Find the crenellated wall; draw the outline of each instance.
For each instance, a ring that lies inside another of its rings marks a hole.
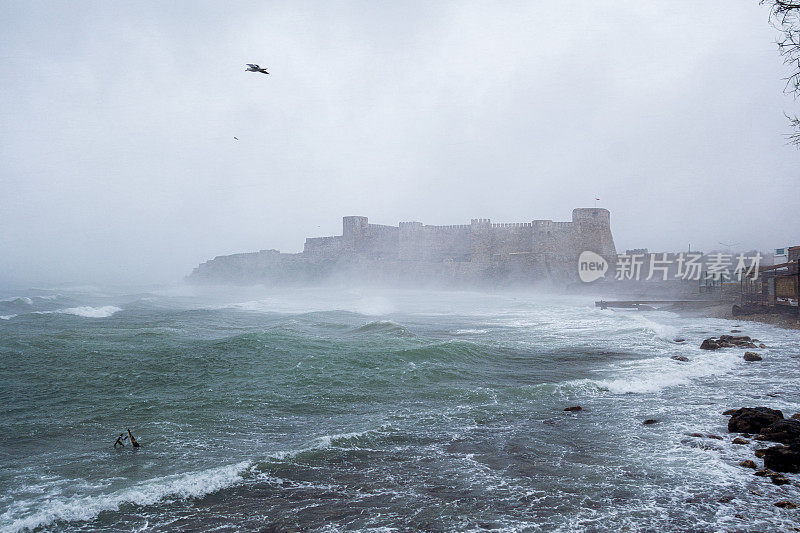
[[[219,257],[200,265],[192,276],[218,278],[226,271],[238,279],[246,277],[259,269],[286,271],[283,275],[290,277],[295,269],[308,279],[329,274],[332,265],[366,265],[385,270],[390,277],[416,276],[424,272],[436,276],[449,271],[449,276],[476,279],[508,278],[531,279],[546,277],[553,279],[567,279],[577,276],[577,259],[582,251],[592,250],[614,263],[616,255],[608,210],[600,208],[577,208],[572,211],[572,220],[568,222],[545,220],[517,223],[492,223],[490,219],[473,219],[469,224],[437,226],[414,222],[400,222],[398,226],[370,224],[366,216],[343,216],[342,236],[306,238],[303,254],[280,254],[274,251]],[[264,279],[277,279],[273,272]]]

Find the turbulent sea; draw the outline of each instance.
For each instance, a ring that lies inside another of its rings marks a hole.
[[[780,531],[800,526],[800,511],[774,507],[775,500],[800,500],[799,475],[788,475],[792,483],[779,487],[739,466],[759,443],[732,445],[723,409],[763,405],[783,410],[786,417],[800,410],[800,333],[758,324],[682,317],[666,312],[616,312],[594,308],[592,299],[519,292],[498,293],[322,289],[206,291],[185,287],[137,292],[86,287],[19,291],[0,294],[0,531],[411,531]],[[762,362],[744,363],[741,349],[699,350],[701,339],[739,329],[765,343]],[[114,449],[112,443],[128,427],[143,447]],[[584,407],[579,413],[562,410],[574,404]],[[692,432],[724,438],[691,437]]]

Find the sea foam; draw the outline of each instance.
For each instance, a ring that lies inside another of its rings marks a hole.
[[[115,306],[108,305],[98,307],[82,306],[57,310],[52,313],[67,314],[90,318],[104,318],[109,317],[123,309]]]
[[[123,503],[132,503],[140,505],[151,505],[168,496],[173,496],[184,499],[203,496],[235,484],[242,479],[242,474],[253,465],[250,461],[197,472],[161,477],[110,494],[93,496],[80,496],[64,499],[51,498],[44,502],[31,502],[29,508],[36,509],[34,513],[24,517],[14,518],[12,514],[15,509],[10,509],[0,516],[0,521],[9,523],[0,525],[0,532],[14,532],[46,526],[58,520],[66,521],[91,520],[103,511],[118,509]]]

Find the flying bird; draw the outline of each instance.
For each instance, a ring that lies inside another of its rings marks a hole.
[[[239,140],[238,137],[234,136],[233,138],[238,141]]]
[[[265,74],[269,74],[269,72],[267,72],[266,68],[261,68],[259,65],[255,64],[247,64],[248,68],[244,69],[247,71],[254,72],[260,72]]]

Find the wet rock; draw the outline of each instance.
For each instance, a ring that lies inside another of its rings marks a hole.
[[[733,329],[729,331],[732,333],[740,333],[741,331],[742,330]]]
[[[727,503],[731,502],[734,498],[733,496],[727,495],[720,498],[719,498],[718,502],[721,503]]]
[[[712,338],[709,338],[702,341],[700,348],[706,350],[716,350],[721,347],[716,339]]]
[[[671,360],[672,359],[683,362],[687,362],[689,361],[688,357],[687,357],[680,355],[675,355],[671,356]]]
[[[708,435],[704,435],[708,438],[718,440],[724,440],[723,437],[717,435],[711,434],[706,434]]]
[[[758,433],[763,428],[775,422],[783,419],[783,415],[781,411],[772,409],[765,407],[760,407],[748,408],[746,407],[738,409],[732,413],[728,425],[728,432],[751,433]]]
[[[775,504],[773,505],[780,508],[791,509],[796,509],[800,507],[798,504],[788,500],[784,500],[773,503]]]
[[[767,469],[761,469],[759,470],[755,470],[754,475],[762,477],[767,477],[775,473]]]
[[[765,344],[761,343],[757,346],[762,349],[766,349],[768,347]]]
[[[774,446],[766,450],[764,454],[764,466],[774,471],[779,472],[796,473],[800,472],[800,451],[787,446]]]
[[[769,476],[772,482],[773,483],[777,485],[784,485],[789,483],[790,482],[786,477],[781,474],[776,473]]]
[[[745,353],[743,357],[745,361],[761,361],[762,357],[758,354],[754,352],[745,352]]]
[[[784,443],[788,443],[800,438],[800,420],[789,419],[787,420],[779,419],[768,425],[761,428],[760,433],[756,437],[757,440],[763,440]]]
[[[795,413],[790,417],[791,419],[800,420],[800,413]]]
[[[754,461],[750,460],[744,460],[739,463],[739,467],[740,466],[747,468],[756,469],[757,467],[756,463]]]
[[[564,409],[565,412],[576,412],[581,411],[583,410],[581,406],[572,406]]]
[[[740,437],[737,437],[733,439],[732,444],[740,445],[744,445],[749,444],[749,441],[745,439]]]
[[[700,438],[704,437],[704,435],[700,433],[694,432],[696,433],[689,433],[688,436],[695,437],[700,437]]]
[[[657,419],[647,419],[643,421],[644,426],[645,425],[650,425],[655,424],[659,422]]]
[[[757,449],[754,451],[754,455],[758,458],[763,458],[766,453],[767,448],[763,448],[761,449]]]
[[[736,409],[728,409],[721,414],[728,416],[729,416],[733,414],[738,410]]]
[[[676,338],[675,337],[674,342],[681,343],[686,341],[686,339],[684,338]]]

